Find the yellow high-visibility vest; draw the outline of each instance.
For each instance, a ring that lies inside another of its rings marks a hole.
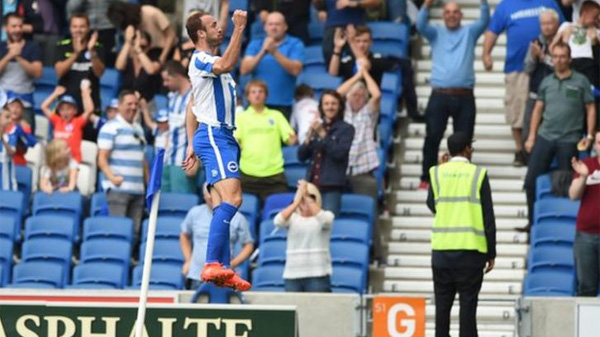
[[[433,191],[436,213],[432,231],[431,244],[433,250],[475,250],[481,253],[487,253],[487,242],[484,229],[480,191],[486,170],[468,162],[458,161],[453,161],[430,168],[431,186]]]

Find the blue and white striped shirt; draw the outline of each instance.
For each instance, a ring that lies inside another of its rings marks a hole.
[[[113,189],[116,191],[139,195],[144,193],[144,172],[143,170],[145,142],[143,129],[138,123],[130,124],[122,116],[118,115],[115,118],[107,122],[102,128],[99,133],[98,140],[98,149],[111,151],[109,158],[109,166],[114,176],[122,176],[124,179],[123,183],[117,187],[111,181],[106,178],[102,181],[102,186],[104,190]]]
[[[189,66],[188,72],[192,85],[192,92],[194,97],[193,112],[198,122],[217,127],[224,126],[232,129],[235,125],[235,118],[236,96],[235,90],[236,84],[231,74],[227,73],[216,75],[213,72],[213,66],[215,62],[219,57],[211,55],[205,52],[196,50],[192,56]]]
[[[14,162],[12,156],[8,152],[3,143],[0,143],[0,190],[8,190],[17,191],[18,187],[16,178],[15,167]],[[11,146],[11,151],[15,151],[17,143],[17,139],[16,128],[12,128],[14,129],[9,133],[5,133],[1,136],[10,148]]]
[[[165,165],[181,165],[184,159],[187,146],[188,145],[186,131],[186,108],[191,96],[191,88],[183,94],[179,94],[178,92],[172,92],[168,94],[168,110],[169,132],[169,138],[166,145],[164,161]]]

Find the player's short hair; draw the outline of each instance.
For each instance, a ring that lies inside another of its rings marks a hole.
[[[263,89],[267,97],[269,93],[267,84],[263,81],[258,79],[253,79],[245,86],[244,91],[244,96],[248,98],[249,92],[251,87],[259,87]]]
[[[561,48],[567,50],[567,54],[571,57],[571,50],[570,46],[566,43],[562,42],[557,42],[552,48],[551,52],[552,52],[557,48]]]
[[[73,13],[69,19],[69,24],[71,24],[74,19],[84,19],[86,22],[88,27],[90,26],[90,22],[89,18],[86,14],[82,13],[75,13],[74,15]]]
[[[296,88],[295,93],[295,99],[298,100],[305,97],[314,97],[314,90],[309,86],[305,84],[301,84]]]
[[[173,60],[169,60],[164,64],[163,69],[169,76],[176,76],[178,75],[183,77],[188,78],[188,74],[186,69],[182,64],[178,62]]]
[[[328,95],[333,97],[338,101],[339,105],[337,113],[335,119],[336,121],[344,118],[345,104],[345,100],[343,96],[338,92],[335,90],[331,89],[327,89],[323,91],[323,92],[320,99],[318,108],[320,115],[321,119],[325,120],[324,119],[323,104],[323,98]]]
[[[355,29],[356,34],[355,35],[356,37],[360,36],[364,34],[368,34],[371,39],[372,37],[372,33],[371,29],[367,26],[357,26]]]
[[[202,22],[202,17],[208,14],[203,11],[198,11],[191,14],[188,18],[186,22],[186,30],[188,35],[194,44],[196,44],[198,39],[197,34],[198,31],[201,30],[205,31],[206,29]]]
[[[600,10],[600,5],[594,1],[588,0],[589,1],[584,1],[580,9],[580,15],[585,12],[593,10]]]
[[[130,95],[134,95],[135,97],[135,91],[128,89],[124,89],[119,93],[118,98],[119,103],[121,103],[123,102],[125,97]]]
[[[22,21],[24,20],[24,18],[16,12],[8,12],[3,18],[3,25],[7,25],[8,21],[12,18],[16,18]]]

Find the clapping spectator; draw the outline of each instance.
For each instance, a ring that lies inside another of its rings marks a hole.
[[[592,1],[600,5],[600,0],[561,0],[562,5],[566,7],[568,6],[572,6],[572,20],[573,22],[577,22],[579,18],[582,5],[586,2],[588,1]]]
[[[12,95],[20,98],[25,110],[23,112],[25,121],[34,129],[35,123],[33,105],[34,79],[42,76],[42,66],[40,49],[35,42],[25,40],[23,36],[24,31],[23,26],[23,18],[16,13],[9,13],[4,17],[3,28],[7,35],[6,41],[0,42],[0,87],[4,89],[8,95]]]
[[[338,215],[341,205],[341,196],[346,184],[346,173],[348,166],[349,154],[355,131],[351,125],[343,121],[345,106],[343,97],[335,90],[324,90],[319,105],[320,119],[313,121],[305,141],[298,149],[298,157],[302,162],[310,159],[311,165],[307,175],[308,180],[320,189],[323,201],[322,207]]]
[[[129,26],[133,26],[135,30],[144,31],[150,35],[149,43],[150,42],[149,48],[159,48],[161,51],[159,58],[160,65],[166,62],[171,52],[176,40],[175,31],[168,18],[159,8],[149,5],[141,5],[137,3],[125,2],[116,1],[110,5],[107,12],[107,18],[111,21],[115,28],[125,31]]]
[[[311,11],[311,0],[278,0],[274,1],[270,0],[252,0],[255,12],[258,13],[258,17],[263,23],[267,21],[269,13],[276,11],[281,13],[284,17],[289,27],[288,34],[300,39],[306,45],[310,43],[310,38],[308,30],[308,25],[310,21]]]
[[[13,159],[16,150],[17,138],[14,133],[9,133],[8,128],[12,122],[11,117],[11,113],[5,106],[0,109],[0,190],[8,190],[17,191],[18,187],[17,184]]]
[[[72,156],[77,163],[80,163],[82,159],[81,148],[81,143],[83,136],[83,131],[88,122],[88,119],[92,114],[94,107],[91,96],[91,90],[89,82],[83,81],[81,90],[84,106],[83,113],[77,117],[79,105],[73,96],[66,94],[66,88],[61,86],[57,86],[53,93],[42,103],[41,109],[52,125],[54,130],[53,138],[64,139],[69,145]],[[57,99],[56,112],[53,112],[50,107]]]
[[[286,178],[284,174],[284,164],[282,148],[282,142],[289,145],[295,144],[297,140],[296,135],[286,119],[279,111],[270,109],[264,105],[269,93],[265,83],[258,80],[253,80],[245,87],[245,95],[250,105],[246,110],[236,116],[236,128],[234,135],[241,148],[240,166],[242,187],[245,192],[258,195],[263,201],[270,195],[276,193],[283,193],[288,191]]]
[[[274,219],[274,224],[279,227],[288,229],[287,239],[286,260],[283,276],[285,284],[285,290],[289,292],[331,292],[330,276],[332,272],[331,255],[329,251],[331,230],[335,214],[321,208],[322,201],[320,192],[316,186],[301,179],[298,184],[298,188],[293,203],[277,214]]]
[[[24,106],[25,104],[19,96],[13,95],[14,96],[9,95],[7,106],[8,109],[11,113],[12,122],[8,129],[9,134],[14,130],[17,134],[18,140],[21,136],[33,137],[31,126],[23,119]],[[29,146],[34,146],[36,142],[29,142],[26,140],[25,142],[17,141],[16,151],[13,157],[14,165],[22,166],[26,166],[27,162],[25,155]]]
[[[54,139],[46,146],[46,164],[42,168],[40,180],[40,190],[46,193],[50,194],[56,191],[63,193],[74,191],[76,187],[78,168],[77,162],[72,158],[68,143],[63,139]]]
[[[298,39],[286,34],[287,25],[282,14],[278,12],[268,14],[264,27],[267,37],[260,39],[252,40],[248,46],[240,68],[241,75],[252,74],[253,78],[262,80],[266,82],[270,93],[266,103],[269,108],[281,111],[289,121],[294,97],[296,78],[302,70],[304,57],[304,44]]]
[[[312,88],[305,84],[301,84],[296,88],[295,97],[295,101],[290,119],[290,124],[298,136],[298,143],[304,143],[306,137],[310,128],[311,123],[315,120],[319,119],[318,102],[314,97],[314,92]]]
[[[155,48],[151,49],[151,37],[147,32],[143,31],[135,30],[133,26],[128,26],[124,34],[125,42],[117,57],[115,64],[116,69],[123,73],[123,77],[122,88],[128,90],[139,92],[142,98],[146,100],[151,106],[151,113],[156,111],[153,99],[160,86],[160,76],[159,74],[161,66],[160,58],[161,50]]]

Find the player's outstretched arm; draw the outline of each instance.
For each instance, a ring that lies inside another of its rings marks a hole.
[[[213,66],[213,73],[216,75],[231,72],[234,68],[239,58],[241,51],[241,45],[243,34],[247,21],[247,11],[237,10],[233,14],[232,20],[234,25],[233,33],[228,46],[222,57],[216,60]]]

